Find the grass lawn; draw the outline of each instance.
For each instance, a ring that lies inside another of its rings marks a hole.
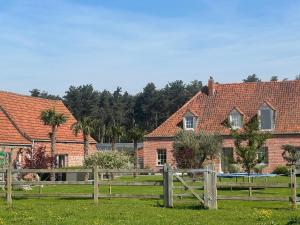
[[[153,225],[158,224],[206,224],[217,225],[226,224],[230,225],[239,224],[247,225],[260,224],[287,224],[294,217],[299,216],[299,223],[289,223],[292,224],[300,224],[300,210],[290,210],[290,205],[286,202],[253,202],[231,201],[218,201],[219,210],[206,210],[201,208],[195,199],[174,199],[174,209],[166,209],[162,207],[163,202],[159,200],[114,199],[99,199],[99,206],[95,206],[92,199],[65,199],[43,198],[41,199],[13,199],[13,208],[8,208],[4,199],[0,199],[0,225],[3,224],[69,224],[118,224],[122,225],[129,224],[149,224]],[[62,185],[60,186],[47,186],[43,188],[43,193],[92,193],[92,186],[76,185]],[[162,187],[112,187],[112,193],[143,194],[162,194]],[[291,190],[287,189],[277,189],[272,188],[268,189],[253,190],[253,196],[276,196],[280,197],[289,196]],[[232,195],[247,196],[249,190],[218,190],[219,195]],[[161,180],[161,176],[145,176],[136,178],[139,181],[148,181]],[[268,182],[289,182],[289,178],[285,177],[278,177],[274,178],[269,178]],[[100,186],[100,193],[108,193],[108,187],[104,187]],[[130,177],[117,178],[123,180],[134,180]],[[38,192],[38,188],[34,188],[31,192]],[[259,179],[255,182],[264,182],[264,179]],[[176,193],[185,192],[182,190],[176,190]],[[227,179],[223,181],[234,181]],[[197,192],[201,193],[201,189]]]

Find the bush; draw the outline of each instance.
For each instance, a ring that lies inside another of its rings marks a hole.
[[[84,163],[84,166],[89,168],[98,165],[100,169],[128,169],[133,168],[133,160],[132,156],[129,155],[121,152],[111,151],[113,152],[97,152],[86,159]]]
[[[284,166],[280,166],[276,167],[272,173],[274,174],[289,175],[290,173],[288,167]]]
[[[231,173],[238,173],[242,171],[241,166],[238,164],[229,164],[228,168],[228,172]]]
[[[262,174],[263,169],[267,167],[267,165],[263,164],[257,164],[257,166],[256,164],[254,168],[253,168],[255,173],[260,174]]]

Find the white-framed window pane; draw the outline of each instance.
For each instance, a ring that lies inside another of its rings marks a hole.
[[[157,164],[160,165],[164,165],[166,162],[167,157],[166,154],[166,149],[158,149],[157,152]]]
[[[188,129],[194,128],[194,118],[192,117],[186,117],[185,120],[185,124],[186,122],[185,127]]]
[[[272,110],[268,109],[262,109],[261,108],[260,113],[261,129],[266,129],[264,130],[271,129],[272,129]]]
[[[230,123],[233,128],[241,128],[242,126],[242,116],[239,112],[235,111],[232,111],[230,115]]]

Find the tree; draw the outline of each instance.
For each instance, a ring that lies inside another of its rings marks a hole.
[[[40,117],[40,119],[45,123],[43,124],[51,127],[51,131],[49,134],[51,141],[51,157],[53,158],[55,157],[56,149],[56,134],[59,127],[67,121],[67,117],[63,114],[56,111],[55,108],[50,109],[46,110],[45,110],[41,112]],[[52,181],[56,179],[55,178],[54,174],[51,174],[51,179]],[[51,167],[52,168],[54,168],[55,164],[53,160]]]
[[[61,100],[61,97],[57,95],[53,95],[48,93],[49,92],[44,91],[40,91],[40,90],[36,88],[29,91],[30,92],[32,97],[38,97],[48,99],[57,100]]]
[[[278,81],[278,76],[272,76],[270,80],[271,81]]]
[[[116,147],[115,145],[118,140],[119,140],[120,136],[122,136],[124,133],[123,127],[122,127],[118,125],[112,125],[108,128],[107,133],[110,138],[111,138],[112,148],[113,151],[116,151]]]
[[[135,168],[138,168],[138,141],[139,141],[143,140],[144,136],[144,131],[136,127],[135,127],[131,129],[130,129],[127,134],[129,139],[133,141],[134,145],[135,157]]]
[[[298,152],[296,147],[291,145],[283,145],[282,148],[284,150],[282,154],[282,157],[286,160],[288,165],[296,165],[297,161],[298,162],[300,158],[300,152]]]
[[[89,153],[89,145],[90,147],[89,139],[92,132],[94,131],[96,124],[97,121],[92,119],[91,117],[86,117],[81,120],[78,121],[73,124],[72,124],[71,128],[76,137],[80,133],[82,133],[83,137],[84,145],[84,159],[86,159],[88,157]]]
[[[66,95],[62,98],[64,98],[64,102],[78,121],[86,117],[91,116],[93,108],[93,106],[97,104],[99,95],[98,96],[98,92],[94,90],[93,86],[89,84],[90,85],[84,85],[76,87],[74,86],[70,86],[68,91],[66,91]]]
[[[253,75],[249,75],[246,79],[243,79],[243,82],[261,82],[261,79],[256,76],[258,75],[255,74],[251,74]]]
[[[237,161],[242,164],[247,173],[250,174],[251,171],[255,166],[258,162],[258,158],[257,156],[258,152],[265,143],[267,139],[271,138],[271,134],[268,132],[260,132],[257,118],[255,117],[243,126],[243,129],[241,130],[234,129],[230,127],[231,129],[231,136],[233,137],[237,155],[238,156],[238,160]]]
[[[191,131],[185,131],[183,130],[176,134],[173,145],[175,159],[179,168],[201,168],[205,160],[209,159],[213,159],[217,155],[218,155],[222,147],[222,137],[218,134],[211,134],[203,132],[203,131],[198,133]]]

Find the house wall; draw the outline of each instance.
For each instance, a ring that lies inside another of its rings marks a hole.
[[[79,166],[83,165],[83,144],[77,143],[57,143],[56,146],[56,154],[64,154],[68,155],[68,166]],[[46,153],[50,155],[51,151],[51,143],[49,142],[35,142],[35,146],[46,146]],[[92,154],[96,152],[96,144],[90,144],[90,147],[89,154]],[[13,147],[13,159],[16,159],[17,153],[17,151],[22,147]],[[4,151],[9,152],[11,151],[11,147],[6,147],[5,146]]]
[[[268,148],[268,163],[267,167],[262,171],[265,173],[269,173],[273,171],[277,166],[282,165],[286,165],[286,163],[282,157],[282,145],[288,144],[300,147],[300,135],[296,134],[294,135],[277,135],[272,138],[267,140],[266,145]],[[173,148],[172,146],[173,142],[171,138],[168,139],[164,138],[157,138],[153,139],[149,137],[144,143],[144,164],[145,168],[159,169],[162,167],[157,166],[157,149],[167,149],[167,163],[176,168],[176,164],[173,155]],[[223,138],[223,147],[234,147],[234,141],[229,138]],[[213,162],[217,171],[221,171],[220,157],[217,157]],[[208,161],[204,163],[207,164],[212,162]],[[234,151],[234,156],[236,159],[236,154]]]
[[[68,166],[79,166],[83,165],[83,158],[84,160],[83,151],[83,144],[77,143],[57,143],[56,146],[56,154],[67,154],[68,156]],[[35,145],[36,145],[46,146],[46,150],[50,155],[51,149],[51,143],[49,142],[36,142]],[[89,151],[89,155],[95,153],[96,151],[96,144],[91,144],[90,147]]]

